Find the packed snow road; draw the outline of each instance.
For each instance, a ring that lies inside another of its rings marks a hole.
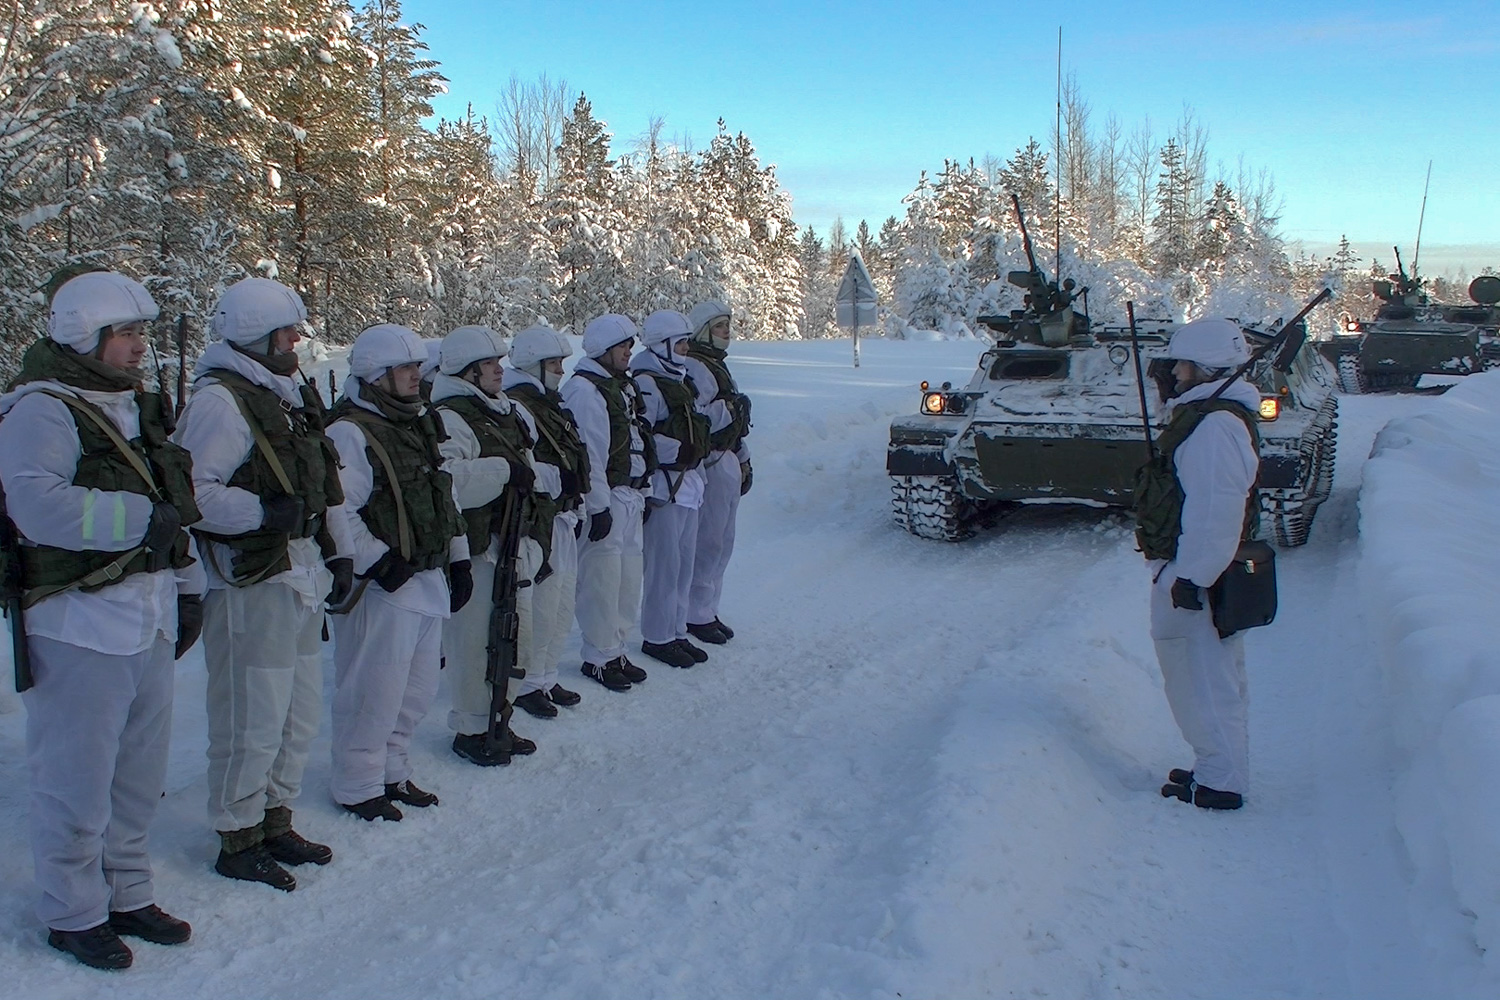
[[[961,546],[921,541],[892,527],[883,458],[888,418],[915,405],[917,381],[967,378],[976,345],[870,342],[856,371],[846,343],[735,345],[735,370],[755,401],[756,487],[744,503],[723,614],[739,637],[691,671],[655,666],[648,683],[622,696],[579,681],[585,702],[554,721],[516,720],[542,750],[502,771],[479,771],[449,753],[444,692],[414,741],[416,777],[444,801],[397,824],[366,824],[337,812],[327,796],[327,736],[314,752],[298,826],[337,851],[328,868],[301,870],[294,894],[226,881],[210,871],[217,843],[204,821],[203,665],[197,650],[181,662],[169,792],[152,834],[160,903],[194,923],[193,943],[176,949],[140,945],[135,969],[107,978],[49,950],[34,919],[26,838],[23,715],[13,694],[0,704],[0,891],[0,963],[13,996],[628,997],[1409,997],[1451,995],[1410,925],[1405,862],[1393,822],[1387,712],[1353,583],[1360,465],[1383,421],[1426,404],[1420,396],[1345,399],[1336,487],[1305,548],[1281,554],[1282,616],[1250,641],[1253,789],[1242,813],[1216,815],[1158,797],[1165,770],[1189,761],[1166,707],[1146,627],[1147,582],[1127,526],[1118,516],[1038,507]]]

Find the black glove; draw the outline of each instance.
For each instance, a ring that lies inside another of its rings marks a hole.
[[[575,524],[574,530],[575,540],[582,537],[584,525],[584,520],[580,515],[580,517]]]
[[[655,505],[652,501],[648,500],[643,508],[642,521],[643,525],[648,522],[655,506]]]
[[[171,554],[181,528],[181,518],[176,508],[168,503],[154,503],[151,515],[143,541],[151,552],[160,556],[167,556]]]
[[[280,494],[261,501],[263,513],[262,529],[295,535],[301,531],[306,519],[306,505],[302,498],[284,494]]]
[[[347,600],[352,592],[354,575],[352,558],[347,557],[337,557],[327,561],[325,565],[333,576],[332,586],[325,603],[330,607],[340,606]]]
[[[203,625],[203,611],[201,599],[198,595],[188,594],[179,594],[177,598],[178,616],[178,636],[176,641],[174,658],[179,660],[200,637]]]
[[[737,402],[739,411],[744,423],[748,426],[751,422],[751,399],[746,395],[742,393],[737,396]]]
[[[588,533],[588,539],[593,542],[601,541],[609,534],[612,528],[612,512],[607,508],[591,515]]]
[[[396,592],[416,574],[416,568],[394,551],[388,550],[363,576],[372,579],[387,592]]]
[[[508,460],[510,475],[507,485],[521,493],[530,493],[535,487],[535,474],[528,464]]]
[[[561,497],[567,497],[579,494],[581,490],[581,485],[577,474],[570,469],[559,467],[561,486]]]
[[[1187,579],[1178,577],[1171,587],[1171,596],[1173,607],[1186,610],[1200,611],[1204,608],[1199,587]]]
[[[675,463],[678,468],[686,469],[698,464],[704,456],[703,450],[691,442],[680,442]]]
[[[450,593],[450,613],[456,613],[466,605],[472,596],[474,587],[471,560],[461,560],[450,563],[448,570],[448,578]]]
[[[742,481],[740,489],[740,495],[743,496],[749,492],[753,484],[753,468],[749,462],[741,463]]]

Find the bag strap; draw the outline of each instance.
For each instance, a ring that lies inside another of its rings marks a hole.
[[[77,589],[101,587],[120,579],[124,574],[126,566],[132,561],[147,550],[147,546],[142,544],[123,553],[104,566],[74,581],[64,584],[54,584],[27,589],[22,596],[22,610],[28,609],[46,598]]]
[[[252,416],[244,400],[236,388],[220,380],[221,385],[229,392],[252,434],[256,447],[261,453],[284,492],[289,495],[294,495],[294,490],[289,477],[259,423]]]
[[[365,418],[351,414],[347,417],[361,430],[371,451],[375,454],[383,469],[390,484],[397,510],[399,555],[405,560],[410,560],[412,545],[412,536],[403,492],[395,471],[394,464],[387,450],[377,439],[369,427]]]
[[[75,412],[85,416],[102,431],[147,485],[153,497],[159,496],[161,492],[148,466],[136,451],[132,449],[112,420],[92,404],[72,395],[45,388],[38,391],[61,401]]]

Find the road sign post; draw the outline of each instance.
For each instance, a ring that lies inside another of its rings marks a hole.
[[[853,338],[853,355],[854,367],[858,368],[860,363],[859,331],[861,326],[875,326],[878,316],[878,296],[872,280],[858,253],[851,255],[836,296],[836,321],[840,327],[852,329]]]

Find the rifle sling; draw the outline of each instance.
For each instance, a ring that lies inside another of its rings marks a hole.
[[[350,419],[360,430],[364,436],[371,451],[375,454],[385,473],[393,494],[397,512],[399,553],[403,559],[410,560],[412,540],[407,508],[402,489],[389,453],[380,443],[366,425],[364,418],[352,415]]]

